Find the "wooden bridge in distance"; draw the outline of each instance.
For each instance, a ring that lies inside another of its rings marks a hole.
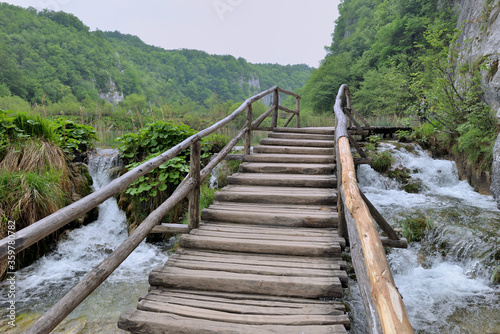
[[[348,244],[361,294],[370,333],[413,333],[402,299],[398,292],[385,256],[384,247],[407,247],[407,241],[400,238],[357,187],[354,164],[368,163],[369,159],[355,140],[354,135],[366,136],[371,127],[351,106],[349,88],[344,85],[340,88],[335,105],[336,128],[300,128],[300,96],[275,87],[249,98],[231,115],[185,140],[157,157],[131,170],[94,193],[22,230],[17,232],[17,251],[21,251],[124,189],[140,177],[161,165],[187,148],[191,150],[190,173],[169,198],[149,215],[114,252],[92,270],[58,302],[24,333],[49,333],[115,270],[149,233],[184,233],[179,239],[179,248],[164,265],[155,269],[149,276],[150,291],[138,301],[137,307],[122,313],[118,323],[119,328],[135,333],[345,333],[351,326],[342,299],[342,289],[347,286],[346,262],[340,256]],[[209,208],[199,212],[200,185],[218,163],[228,157],[234,145],[244,137],[244,152],[239,172],[228,178],[228,185],[215,195],[215,201]],[[204,169],[200,167],[200,140],[233,120],[245,111],[246,125]],[[186,196],[189,200],[189,225],[160,224],[161,219]],[[254,120],[251,104],[269,94],[274,94],[272,107]],[[258,130],[268,131],[270,135],[251,151],[251,132]],[[295,96],[297,103],[295,111],[279,104],[279,93]],[[277,127],[279,110],[292,114],[283,127]],[[6,257],[7,239],[0,241],[0,261]],[[260,127],[264,119],[272,114],[271,128]],[[381,238],[373,222],[387,235]],[[286,127],[295,116],[296,128]],[[351,145],[358,154],[353,158]]]

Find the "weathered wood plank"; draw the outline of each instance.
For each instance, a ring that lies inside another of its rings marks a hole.
[[[333,135],[335,131],[335,127],[310,127],[294,128],[288,127],[286,128],[282,127],[278,127],[272,130],[275,132],[301,133],[312,134],[320,134]]]
[[[229,251],[285,255],[310,256],[331,256],[340,254],[341,250],[340,243],[334,242],[329,244],[325,243],[295,242],[276,241],[265,243],[258,240],[251,240],[234,238],[230,240],[226,238],[190,235],[182,235],[179,239],[179,246],[187,248],[207,249]]]
[[[203,220],[209,220],[240,224],[251,224],[293,227],[336,227],[338,219],[334,214],[327,215],[310,215],[302,213],[287,213],[250,211],[240,210],[242,211],[212,208],[202,210],[201,215]]]
[[[254,147],[254,153],[282,154],[297,154],[320,155],[334,155],[334,148],[310,147],[288,146],[264,145],[259,145]]]
[[[210,301],[214,300],[217,301],[222,300],[227,303],[244,304],[263,306],[299,308],[304,307],[304,305],[314,305],[318,306],[333,305],[336,309],[345,310],[345,306],[340,302],[332,300],[309,299],[286,297],[251,294],[245,294],[207,291],[179,290],[160,287],[153,287],[149,290],[151,294],[170,295],[176,296],[180,298],[197,299]]]
[[[196,320],[192,318],[166,314],[161,314],[136,310],[131,309],[121,314],[118,324],[119,329],[127,330],[132,333],[143,334],[154,334],[165,333],[165,328],[169,328],[169,333],[174,334],[185,334],[189,333],[208,334],[218,333],[219,334],[232,334],[237,333],[244,334],[285,333],[334,334],[347,333],[343,325],[307,326],[266,325],[262,326],[236,324],[212,321],[200,319]]]
[[[220,298],[210,298],[210,300],[205,300],[199,296],[192,295],[197,299],[187,298],[185,294],[179,297],[168,295],[150,293],[141,300],[154,301],[162,303],[167,303],[173,305],[188,306],[214,310],[240,314],[254,314],[277,315],[308,315],[312,314],[331,315],[343,315],[345,310],[337,308],[334,304],[325,304],[321,305],[313,304],[296,304],[288,303],[284,305],[278,305],[272,302],[260,302],[260,305],[253,305],[251,300],[246,300],[242,302],[236,303],[231,300]]]
[[[330,135],[318,134],[297,133],[289,132],[273,132],[268,135],[269,138],[288,139],[309,140],[323,140],[334,141],[336,137],[332,134]]]
[[[258,154],[254,154],[245,156],[243,161],[248,162],[260,162],[295,163],[310,163],[325,164],[334,163],[335,159],[333,156],[319,155],[307,155],[303,154],[299,155],[289,154],[271,154],[262,153]]]
[[[282,187],[286,186],[297,187],[335,188],[336,184],[336,177],[333,175],[326,175],[284,174],[248,173],[237,173],[228,177],[227,182],[230,184],[249,185],[270,186],[275,186]]]
[[[307,140],[287,139],[267,138],[263,138],[260,142],[261,145],[274,145],[289,146],[314,147],[318,147],[335,148],[335,141],[321,140]]]
[[[332,174],[335,168],[335,164],[309,164],[287,163],[242,163],[239,167],[239,172],[256,173],[274,173],[297,174],[317,175],[326,174]]]
[[[188,225],[182,224],[162,224],[156,226],[152,229],[150,233],[165,234],[174,234],[181,233],[179,234],[189,233],[189,229]]]
[[[160,286],[180,289],[201,290],[259,294],[305,298],[340,298],[342,295],[342,287],[339,278],[335,277],[307,277],[281,276],[261,275],[202,270],[191,270],[173,267],[167,267],[167,271],[154,270],[150,275],[149,280],[150,284],[154,286]]]
[[[178,254],[189,255],[193,256],[210,258],[217,257],[235,259],[243,261],[250,259],[257,261],[262,260],[267,260],[272,261],[277,260],[282,262],[301,263],[308,263],[321,265],[336,264],[340,265],[341,269],[345,270],[347,264],[345,261],[341,260],[339,256],[325,257],[309,257],[301,256],[299,257],[291,255],[269,254],[254,254],[250,253],[244,254],[238,252],[234,252],[214,250],[210,250],[206,249],[202,250],[193,249],[179,248],[177,251]]]
[[[233,312],[215,310],[193,306],[181,305],[175,305],[149,300],[143,300],[138,304],[138,309],[144,311],[173,314],[181,316],[207,320],[248,325],[289,325],[296,326],[319,325],[331,325],[336,324],[349,325],[349,320],[347,315],[328,315],[323,314],[319,315],[313,314],[300,315],[302,314],[287,315],[277,314],[273,315],[263,314],[240,314]]]

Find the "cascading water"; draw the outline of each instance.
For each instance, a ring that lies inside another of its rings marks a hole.
[[[17,272],[17,298],[17,315],[25,313],[26,317],[18,317],[18,327],[9,329],[6,333],[21,333],[24,323],[29,324],[54,304],[95,266],[103,260],[128,237],[125,213],[119,209],[115,198],[112,197],[98,206],[99,214],[97,221],[68,233],[66,240],[59,242],[55,250],[37,261],[32,265]],[[69,315],[55,333],[119,333],[116,324],[119,314],[129,307],[135,307],[138,297],[148,290],[148,274],[155,267],[165,262],[167,257],[160,247],[143,242],[100,287]],[[117,150],[99,149],[89,159],[89,171],[92,177],[95,191],[106,185],[111,181],[110,169],[117,166],[119,160]],[[0,293],[4,295],[7,286],[3,283]],[[0,326],[0,330],[9,328]]]
[[[381,175],[368,166],[364,165],[359,167],[358,176],[360,187],[370,200],[393,226],[398,227],[398,222],[408,217],[418,216],[430,220],[436,227],[420,243],[410,243],[409,249],[393,249],[388,256],[396,284],[403,297],[410,319],[416,333],[468,333],[487,334],[500,333],[500,286],[492,283],[491,278],[493,272],[500,264],[500,213],[492,197],[478,194],[466,181],[460,181],[455,163],[450,161],[433,159],[417,145],[410,145],[400,147],[389,143],[381,144],[380,149],[390,151],[397,164],[408,169],[413,180],[420,180],[423,187],[421,193],[413,194],[405,192],[399,182]],[[355,321],[362,318],[358,293],[355,288],[348,294],[355,314]],[[367,333],[362,324],[354,324],[352,333]]]

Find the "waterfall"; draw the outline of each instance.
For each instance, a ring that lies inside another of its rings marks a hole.
[[[86,274],[95,266],[102,261],[128,237],[125,213],[119,209],[115,198],[111,197],[97,207],[99,212],[97,220],[87,225],[69,232],[65,240],[59,242],[54,250],[31,265],[17,272],[17,300],[18,314],[25,313],[34,318],[50,308]],[[155,267],[165,262],[167,257],[160,247],[143,242],[98,289],[68,316],[60,332],[92,333],[111,332],[111,328],[115,328],[119,314],[126,309],[135,306],[140,295],[148,291],[148,273]],[[89,171],[93,180],[93,190],[99,189],[112,181],[112,169],[119,164],[118,150],[98,149],[95,153],[89,156]],[[18,328],[8,333],[17,333]],[[1,285],[2,295],[5,286]]]
[[[420,180],[423,186],[422,192],[415,194],[405,192],[399,182],[375,172],[370,166],[365,165],[359,166],[358,175],[360,187],[371,201],[394,227],[399,227],[397,222],[416,215],[431,220],[436,227],[425,239],[418,243],[410,243],[409,249],[394,249],[387,255],[397,285],[407,309],[411,322],[417,333],[500,333],[500,286],[491,283],[491,275],[494,269],[500,265],[499,255],[500,236],[498,232],[500,213],[492,196],[479,195],[466,181],[460,180],[454,161],[434,159],[417,145],[411,144],[404,146],[384,142],[379,149],[389,151],[395,159],[394,166],[408,169],[413,180]],[[359,294],[355,288],[350,293],[351,303],[358,313],[363,313],[358,307]],[[357,314],[355,318],[361,319],[362,315]],[[354,328],[363,326],[355,323]],[[355,331],[362,333],[365,329]]]

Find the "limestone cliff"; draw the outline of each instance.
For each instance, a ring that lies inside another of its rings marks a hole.
[[[500,0],[462,0],[459,4],[460,10],[460,14],[458,19],[457,28],[461,28],[463,32],[458,41],[461,49],[460,55],[463,61],[468,62],[470,65],[480,69],[482,76],[482,84],[485,90],[484,97],[486,103],[494,110],[499,110],[500,117],[500,74],[499,70],[500,54]],[[492,178],[491,191],[495,197],[500,209],[500,135],[495,144],[492,171]]]

